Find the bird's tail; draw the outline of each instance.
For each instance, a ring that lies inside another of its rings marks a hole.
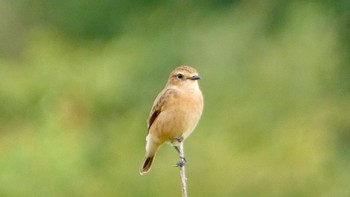
[[[151,155],[153,156],[146,156],[142,166],[140,170],[140,174],[142,175],[148,172],[149,172],[150,169],[152,165],[153,161],[155,155]]]
[[[150,172],[149,171],[151,167],[157,151],[160,145],[159,144],[154,142],[151,137],[148,136],[147,138],[146,151],[146,155],[144,161],[140,170],[140,174],[142,175],[148,172]]]

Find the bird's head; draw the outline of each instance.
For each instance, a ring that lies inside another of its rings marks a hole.
[[[185,65],[178,67],[172,71],[172,72],[169,77],[167,85],[170,86],[176,86],[180,87],[184,86],[191,87],[196,87],[198,86],[198,82],[196,82],[200,79],[200,75],[199,77],[197,70],[189,66]]]

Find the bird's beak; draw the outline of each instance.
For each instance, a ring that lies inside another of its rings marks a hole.
[[[200,78],[201,77],[197,75],[193,75],[193,76],[189,78],[192,80],[199,80]]]

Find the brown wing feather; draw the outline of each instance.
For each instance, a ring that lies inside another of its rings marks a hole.
[[[154,111],[150,117],[148,121],[148,132],[150,128],[154,121],[158,116],[160,113],[160,111],[158,110],[156,111]]]
[[[150,115],[148,119],[148,131],[156,119],[162,111],[163,107],[167,101],[169,99],[166,99],[176,91],[177,90],[171,89],[167,89],[163,91],[157,96],[157,97],[151,111]]]

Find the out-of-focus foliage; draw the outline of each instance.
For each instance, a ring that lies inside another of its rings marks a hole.
[[[117,1],[105,0],[101,1],[65,0],[61,1],[27,0],[9,1],[3,0],[0,4],[0,196],[181,196],[178,169],[171,167],[177,160],[176,151],[165,145],[159,152],[151,172],[143,177],[137,173],[143,159],[146,133],[146,118],[156,94],[162,89],[171,70],[180,64],[188,64],[198,69],[202,78],[200,84],[205,97],[205,108],[202,119],[196,130],[186,143],[188,187],[190,196],[349,196],[350,170],[350,28],[350,1],[289,2],[272,0],[263,2],[241,1]]]

